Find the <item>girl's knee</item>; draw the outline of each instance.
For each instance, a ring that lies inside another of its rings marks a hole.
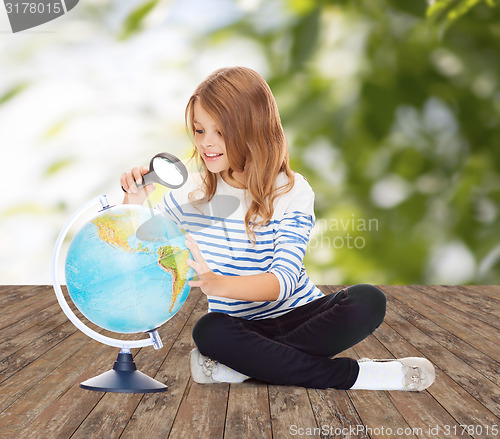
[[[218,312],[210,312],[201,317],[196,323],[193,329],[192,334],[193,339],[200,352],[204,355],[209,355],[212,347],[218,342],[224,339],[224,331],[225,325],[228,315]]]
[[[373,285],[367,284],[360,284],[349,287],[349,295],[355,297],[358,301],[359,306],[365,309],[368,315],[372,316],[376,321],[378,327],[381,324],[385,316],[386,310],[386,301],[387,303],[386,295],[380,289]]]

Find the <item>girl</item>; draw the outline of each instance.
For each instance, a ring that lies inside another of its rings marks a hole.
[[[191,287],[199,287],[208,298],[209,312],[198,321],[193,330],[193,338],[197,348],[191,352],[190,364],[192,377],[196,383],[241,382],[251,377],[270,383],[318,388],[398,390],[420,391],[432,384],[435,375],[433,365],[427,359],[411,357],[394,360],[356,360],[344,357],[332,357],[351,347],[371,334],[383,322],[386,306],[385,294],[372,285],[356,285],[326,296],[309,279],[304,268],[303,259],[315,217],[313,209],[314,194],[305,178],[290,169],[287,145],[275,100],[268,85],[260,75],[247,67],[218,69],[197,87],[186,106],[186,125],[193,138],[195,156],[201,173],[190,176],[184,187],[167,193],[162,207],[165,213],[188,233],[186,243],[193,257],[188,263],[196,272],[198,280],[189,282]],[[121,183],[125,193],[124,203],[142,204],[154,187],[150,185],[143,189],[137,190],[135,182],[140,183],[148,168],[137,167],[121,175]]]

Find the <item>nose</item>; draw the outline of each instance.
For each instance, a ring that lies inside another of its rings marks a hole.
[[[205,133],[201,142],[201,146],[204,148],[207,148],[212,147],[215,145],[215,141],[214,137],[215,137],[213,134]]]

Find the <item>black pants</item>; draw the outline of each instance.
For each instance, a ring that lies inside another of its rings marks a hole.
[[[353,346],[375,331],[384,319],[386,307],[386,298],[384,293],[375,286],[364,284],[346,288],[334,294],[327,295],[276,318],[253,320],[234,317],[224,313],[212,312],[205,315],[197,322],[193,330],[193,338],[199,350],[203,354],[253,378],[273,384],[290,385],[321,389],[326,388],[349,389],[357,379],[359,368],[357,361],[346,357],[330,358]]]

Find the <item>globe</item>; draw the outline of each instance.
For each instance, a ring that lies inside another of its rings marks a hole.
[[[82,227],[73,238],[68,250],[65,266],[65,273],[68,292],[72,300],[81,313],[89,320],[100,327],[118,333],[133,333],[149,331],[159,327],[176,314],[185,302],[190,290],[188,283],[193,277],[193,269],[185,263],[191,254],[185,245],[185,236],[176,224],[162,214],[145,207],[136,205],[120,205],[105,209]]]

